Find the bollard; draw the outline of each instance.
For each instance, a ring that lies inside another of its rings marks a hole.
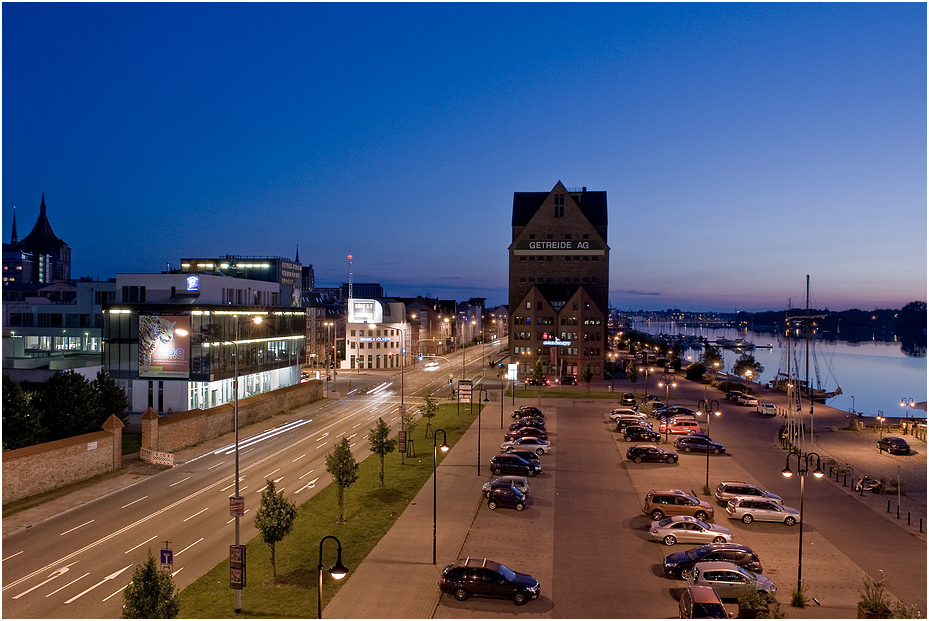
[[[844,474],[843,477],[843,487],[847,487],[847,474]]]
[[[911,513],[909,510],[907,513],[907,523],[909,527],[911,524]]]
[[[896,519],[900,519],[900,508],[898,504],[896,511]]]
[[[892,500],[888,499],[887,504],[887,513],[890,513],[891,511],[891,501]]]
[[[922,533],[923,531],[923,518],[921,517],[919,521],[919,532]]]

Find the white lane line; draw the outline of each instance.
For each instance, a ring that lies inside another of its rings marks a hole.
[[[75,596],[70,599],[63,603],[68,604],[76,600],[94,589],[107,581],[115,579],[120,573],[133,566],[130,564],[122,569],[115,572],[103,578],[101,581]]]
[[[140,543],[126,551],[125,554],[127,554],[142,546],[158,537],[157,536],[157,534],[149,539]]]
[[[174,554],[174,556],[177,556],[189,549],[200,542],[205,538],[201,538],[186,547],[180,551]]]
[[[266,480],[272,475],[279,471],[281,469],[279,468],[267,474],[262,477],[263,478]]]
[[[296,491],[295,494],[309,488],[311,489],[315,487],[315,484],[317,480],[318,482],[318,477],[314,479]]]
[[[57,589],[46,595],[46,598],[71,585],[89,575],[89,572],[76,579]]]
[[[72,565],[79,561],[76,561],[67,566],[60,568],[52,573],[46,580],[15,596],[12,599],[16,600],[62,575],[68,572],[71,564]]]
[[[304,454],[298,457],[293,460],[292,459],[292,463],[294,463],[300,459],[301,459],[306,456],[305,452]]]
[[[359,422],[352,426],[353,429],[358,427],[359,426],[363,424],[363,421],[359,421]]]
[[[171,487],[172,487],[185,481],[191,478],[192,477],[188,476],[168,486]]]
[[[189,521],[190,520],[208,510],[208,507],[207,507],[183,520],[183,522]]]
[[[174,571],[171,575],[173,577],[177,575],[183,568],[184,567],[181,567]]]
[[[22,551],[15,553],[1,560],[4,561],[5,561],[18,555],[23,553],[25,551]]]
[[[346,440],[347,439],[349,439],[350,440],[357,435],[357,432],[347,436]]]
[[[85,522],[85,523],[68,530],[61,533],[60,534],[59,536],[66,534],[78,529],[91,523],[95,521],[96,520],[91,520],[87,522]]]
[[[138,499],[120,507],[121,509],[130,506],[147,498],[149,497],[147,495],[140,498]]]
[[[225,463],[225,460],[223,460],[214,465],[209,467],[208,470],[212,470],[212,469],[217,467]]]
[[[311,469],[311,470],[304,474],[299,477],[298,480],[301,480],[313,472],[314,470]]]
[[[327,445],[327,443],[325,443],[318,445],[316,448],[317,450]]]
[[[104,602],[115,596],[119,594],[127,588],[131,583],[131,582],[126,585],[125,585],[113,593],[102,600]]]
[[[328,431],[321,436],[317,438],[316,437],[316,441],[319,441],[329,436],[330,435]]]

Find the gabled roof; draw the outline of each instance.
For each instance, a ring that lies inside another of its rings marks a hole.
[[[607,223],[607,196],[605,191],[587,191],[586,187],[578,192],[566,191],[578,205],[584,215],[594,227],[605,227]],[[547,198],[561,184],[560,180],[553,190],[548,192],[514,192],[512,226],[517,227],[526,226]]]
[[[46,212],[46,208],[43,190],[42,201],[40,207],[40,214],[35,225],[30,233],[18,243],[20,249],[36,254],[46,254],[61,258],[61,249],[67,245],[64,241],[58,238],[54,233],[49,222]]]

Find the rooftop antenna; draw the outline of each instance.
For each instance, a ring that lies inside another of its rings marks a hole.
[[[353,296],[352,287],[352,257],[351,253],[347,257],[349,261],[349,283],[348,296],[350,305]]]

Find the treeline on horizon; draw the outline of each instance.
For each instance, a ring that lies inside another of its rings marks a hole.
[[[880,309],[869,311],[855,309],[836,311],[809,309],[809,315],[817,315],[815,322],[817,332],[847,333],[866,332],[871,334],[878,333],[890,333],[902,336],[911,336],[926,332],[927,326],[927,303],[920,301],[907,303],[902,309]],[[788,311],[766,311],[753,313],[741,312],[737,314],[737,321],[747,322],[753,331],[760,332],[770,331],[781,332],[786,331]],[[792,309],[788,314],[794,319],[801,318],[807,314],[806,309]]]

